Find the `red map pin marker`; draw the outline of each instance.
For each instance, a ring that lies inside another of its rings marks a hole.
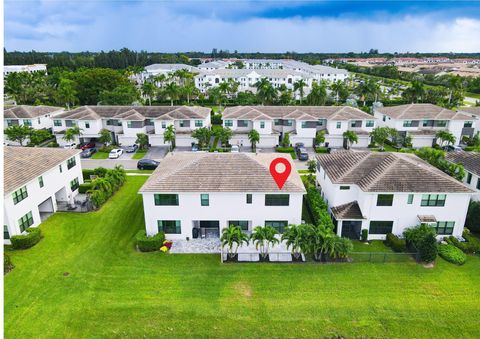
[[[271,162],[269,169],[271,174],[280,190],[281,190],[289,176],[291,172],[291,164],[286,158],[280,157],[275,159]],[[283,164],[285,168],[283,172],[279,172],[277,169],[277,164]]]

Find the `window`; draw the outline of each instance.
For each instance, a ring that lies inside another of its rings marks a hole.
[[[287,194],[266,194],[265,197],[265,206],[289,206],[289,195]]]
[[[76,126],[76,124],[74,120],[65,120],[66,127],[71,127]]]
[[[415,194],[409,194],[407,200],[407,204],[411,204],[413,203],[414,195]]]
[[[410,120],[404,120],[403,123],[403,127],[412,127],[412,122],[414,121]]]
[[[90,123],[89,122],[85,122],[85,128],[90,128]]]
[[[67,160],[67,169],[70,169],[76,165],[76,161],[75,157],[73,157]]]
[[[275,126],[279,126],[282,125],[282,121],[279,119],[274,119],[274,124]]]
[[[21,232],[24,232],[27,228],[33,224],[33,218],[31,210],[30,212],[29,212],[21,218],[18,221]]]
[[[19,124],[18,120],[7,120],[7,123],[8,127],[15,125],[19,125]]]
[[[237,127],[248,127],[248,121],[246,120],[238,120],[237,123]]]
[[[252,204],[252,194],[246,194],[246,203],[248,204]]]
[[[179,125],[181,127],[190,127],[190,121],[188,120],[180,120]]]
[[[23,122],[24,125],[27,126],[32,126],[32,121],[29,119],[24,119]]]
[[[28,197],[28,194],[26,186],[25,186],[14,192],[13,193],[12,195],[14,204],[16,204],[25,199]]]
[[[265,221],[265,226],[270,226],[277,230],[277,232],[282,234],[287,226],[288,225],[288,221]]]
[[[209,194],[202,194],[200,195],[201,197],[201,206],[209,206]]]
[[[351,127],[354,128],[361,127],[362,123],[362,121],[351,121]]]
[[[4,225],[4,239],[10,239],[9,231],[7,225]]]
[[[179,201],[178,194],[156,194],[155,193],[154,198],[155,205],[160,206],[167,206],[165,205],[173,206],[177,206],[179,205]]]
[[[367,120],[366,123],[366,127],[374,127],[374,120]]]
[[[444,194],[424,194],[426,195],[422,195],[421,206],[427,206],[431,207],[434,206],[438,206],[442,207],[445,206],[446,195]]]
[[[317,122],[317,126],[323,126],[324,124],[324,120],[318,120]]]
[[[58,127],[62,126],[62,121],[60,120],[54,120],[54,126]],[[107,123],[108,125],[108,122]]]
[[[476,188],[479,189],[480,189],[480,177],[478,180],[477,178],[477,183]]]
[[[161,128],[164,128],[162,129],[166,128],[166,121],[162,121],[161,124]]]
[[[384,115],[382,119],[382,121],[384,121],[385,123],[386,119],[386,116]]]
[[[467,174],[467,178],[466,180],[467,184],[470,184],[471,182],[472,177],[472,173],[468,172]]]
[[[158,220],[157,223],[158,228],[158,232],[163,232],[166,234],[181,234],[181,221],[179,220]]]
[[[340,186],[340,190],[350,190],[350,186]]]
[[[261,129],[265,128],[265,121],[260,121],[260,127]]]
[[[464,126],[464,128],[471,128],[473,125],[473,121],[465,121]]]
[[[454,225],[455,227],[455,222],[452,222],[440,221],[438,222],[437,222],[436,226],[433,227],[438,235],[450,235],[453,233]]]
[[[232,127],[233,125],[233,120],[225,120],[224,124],[226,128],[227,127]]]
[[[228,221],[228,227],[229,225],[240,226],[243,232],[244,231],[248,231],[249,229],[249,221],[245,220],[230,220],[232,221]]]
[[[44,183],[43,178],[41,175],[38,179],[40,188],[44,187]]]
[[[341,122],[337,122],[336,124],[336,128],[339,129],[341,128]]]
[[[203,125],[203,121],[201,120],[195,120],[195,127],[202,127]]]
[[[393,225],[393,221],[371,221],[369,227],[369,234],[384,234],[391,233],[392,231]]]
[[[433,125],[433,120],[423,120],[422,122],[422,126],[425,127],[432,127]]]
[[[62,166],[60,163],[59,168],[60,173],[64,172],[63,171]]]
[[[436,120],[435,126],[438,127],[446,127],[447,123],[447,121],[445,120],[438,120],[437,122]]]
[[[379,194],[377,198],[377,206],[392,206],[393,204],[393,194]]]
[[[76,178],[70,182],[70,185],[72,192],[78,189],[79,187],[79,182],[78,178]]]
[[[289,119],[288,120],[284,120],[284,121],[283,125],[286,126],[293,126],[293,120]]]

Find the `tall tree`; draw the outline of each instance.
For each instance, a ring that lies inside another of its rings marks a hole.
[[[192,135],[191,133],[192,138],[197,139],[200,148],[203,148],[208,146],[210,142],[211,134],[212,136],[211,130],[207,127],[202,127],[196,129],[192,131]]]
[[[304,94],[304,89],[307,85],[305,81],[303,79],[299,79],[293,84],[294,90],[294,92],[298,92],[300,99],[300,105],[301,105],[303,100]]]
[[[308,104],[311,105],[319,106],[324,105],[327,99],[327,89],[326,91],[327,86],[325,82],[321,81],[319,84],[315,82],[312,84],[312,88],[310,93],[308,94],[307,99]]]
[[[78,138],[81,134],[82,130],[77,125],[66,129],[64,133],[63,139],[68,142],[76,141],[75,140],[77,136]]]
[[[136,102],[140,100],[140,94],[137,88],[132,84],[128,84],[126,85],[122,85],[117,87],[112,90],[101,91],[99,98],[102,105],[131,105]]]
[[[251,129],[248,134],[248,138],[251,144],[252,150],[254,153],[256,150],[256,145],[260,140],[260,135],[258,131],[254,129]]]
[[[355,131],[348,130],[343,133],[343,137],[347,142],[347,149],[351,149],[350,148],[353,143],[358,143],[358,137]]]
[[[139,147],[139,149],[144,149],[148,148],[149,140],[148,135],[144,133],[138,133],[136,134],[137,138],[135,142]]]
[[[4,130],[4,134],[6,135],[8,139],[14,142],[18,142],[22,147],[24,142],[29,137],[33,130],[33,128],[29,126],[23,125],[13,125],[8,127]]]
[[[65,105],[68,109],[75,104],[78,100],[77,95],[78,93],[75,87],[75,83],[73,80],[62,78],[60,81],[57,91],[57,102],[62,105]]]
[[[169,99],[171,103],[171,106],[173,106],[175,100],[178,100],[180,92],[180,88],[179,87],[175,82],[171,82],[167,84],[164,89],[164,92]]]
[[[275,89],[271,83],[267,78],[262,78],[256,82],[255,85],[257,91],[257,95],[260,100],[262,103],[262,105],[266,104],[271,104],[276,100],[277,96],[276,90]]]
[[[99,133],[100,137],[99,138],[99,142],[100,142],[105,146],[110,143],[112,142],[112,135],[110,131],[106,129],[101,129]]]
[[[148,80],[144,82],[141,87],[142,95],[147,98],[149,104],[151,107],[151,103],[152,99],[155,95],[156,91],[156,87],[154,83],[149,80]]]
[[[175,128],[173,124],[169,125],[168,125],[164,132],[164,142],[169,144],[169,148],[171,152],[175,144],[176,135]]]

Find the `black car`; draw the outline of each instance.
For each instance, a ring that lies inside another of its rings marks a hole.
[[[144,169],[148,169],[153,170],[151,169],[156,169],[159,164],[159,162],[154,160],[148,159],[142,159],[138,161],[137,165],[137,169],[144,170]]]
[[[80,153],[81,158],[90,158],[93,154],[97,152],[97,150],[94,146],[93,148],[88,148],[84,150]]]
[[[305,148],[305,147],[304,143],[296,143],[295,146],[295,151],[299,151],[297,150],[301,148]]]
[[[296,152],[297,154],[297,158],[302,161],[307,161],[309,158],[307,151],[305,148],[298,148]]]

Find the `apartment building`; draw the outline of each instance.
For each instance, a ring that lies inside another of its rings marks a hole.
[[[46,73],[47,71],[47,65],[45,64],[33,64],[29,65],[4,65],[3,72],[4,77],[5,77],[12,73],[25,72],[31,73],[36,72],[42,72]]]
[[[457,111],[471,117],[472,120],[473,118],[475,131],[474,133],[476,133],[480,132],[480,109],[479,105],[474,107],[460,107]]]
[[[463,182],[472,189],[476,191],[476,194],[472,196],[472,200],[480,201],[480,153],[476,152],[448,152],[446,155],[446,159],[451,162],[463,165],[465,170],[465,177],[463,178]]]
[[[430,147],[437,142],[435,135],[439,130],[446,130],[450,132],[455,136],[457,146],[461,141],[463,136],[470,137],[474,135],[475,127],[475,118],[462,112],[457,112],[432,104],[408,104],[389,107],[374,107],[374,116],[377,118],[379,126],[386,126],[397,129],[402,137],[409,135],[412,137],[413,147]]]
[[[160,75],[164,75],[167,76],[179,70],[186,70],[190,72],[199,72],[199,69],[197,67],[185,64],[152,64],[144,68],[144,71],[139,74],[137,80],[142,84],[146,79]]]
[[[288,224],[301,224],[302,202],[305,189],[293,162],[289,156],[272,153],[185,153],[169,153],[139,191],[143,198],[146,231],[149,236],[163,231],[168,239],[218,238],[222,230],[232,224],[239,226],[248,234],[257,226],[271,226],[281,233]],[[289,161],[292,167],[291,174],[281,190],[278,187],[270,173],[269,168],[271,161],[281,156]]]
[[[359,141],[351,147],[367,147],[371,139],[369,134],[376,126],[376,118],[356,108],[348,106],[237,106],[224,108],[223,117],[223,125],[233,130],[234,135],[230,142],[234,144],[249,146],[248,132],[253,129],[257,130],[260,135],[260,141],[257,147],[273,147],[279,145],[286,132],[288,133],[292,145],[298,142],[302,142],[308,147],[312,147],[317,131],[325,131],[325,146],[336,148],[347,146],[342,133],[348,130],[356,131]]]
[[[74,202],[74,198],[78,193],[78,187],[83,181],[80,159],[78,150],[55,148],[45,148],[15,147],[5,146],[4,151],[4,243],[9,244],[11,236],[24,233],[27,227],[37,227],[43,220],[63,206]]]
[[[134,144],[138,133],[148,134],[150,145],[155,146],[167,145],[163,139],[164,132],[168,126],[173,125],[176,132],[176,146],[189,146],[195,141],[191,136],[191,132],[197,128],[210,126],[210,108],[194,106],[83,106],[63,113],[55,117],[53,125],[53,130],[58,143],[62,145],[66,143],[63,137],[66,129],[75,126],[80,126],[81,134],[75,142],[83,142],[94,141],[100,137],[100,131],[107,128],[112,134],[112,139],[118,144],[126,146]]]
[[[363,229],[369,230],[368,239],[385,239],[387,233],[401,235],[405,229],[423,223],[435,228],[439,239],[448,235],[460,237],[463,231],[470,198],[475,191],[412,154],[400,153],[358,152],[344,151],[331,154],[317,155],[317,182],[321,189],[321,193],[327,204],[334,220],[337,234],[354,239],[359,239]]]

